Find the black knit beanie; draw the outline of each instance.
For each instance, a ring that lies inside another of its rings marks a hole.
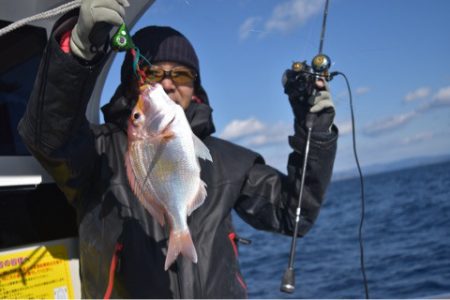
[[[154,63],[164,61],[176,62],[192,69],[198,74],[194,87],[194,94],[201,99],[204,103],[209,104],[207,94],[201,85],[199,61],[193,46],[185,36],[176,30],[170,27],[153,26],[149,26],[141,29],[132,36],[133,43],[139,48],[140,52],[150,63]],[[121,80],[126,86],[134,75],[132,69],[132,63],[133,59],[130,53],[127,53],[126,57],[122,66],[121,73]]]

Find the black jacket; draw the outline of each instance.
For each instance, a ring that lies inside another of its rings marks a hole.
[[[19,132],[31,151],[52,176],[71,204],[76,208],[79,227],[80,269],[83,297],[102,298],[109,287],[112,297],[153,298],[185,297],[190,298],[246,298],[246,287],[240,273],[234,242],[234,231],[230,215],[233,208],[239,216],[255,228],[285,234],[292,234],[297,203],[305,138],[302,128],[297,128],[296,133],[289,141],[294,150],[289,157],[287,176],[265,164],[261,156],[247,149],[212,136],[211,109],[204,104],[192,104],[186,113],[195,133],[200,136],[212,155],[213,163],[201,161],[201,178],[207,185],[207,199],[187,220],[198,255],[198,264],[193,264],[180,256],[166,273],[163,268],[167,246],[168,232],[157,223],[139,203],[130,189],[124,168],[124,155],[127,145],[127,137],[121,117],[114,121],[114,114],[121,113],[120,103],[125,99],[118,96],[108,107],[105,119],[111,121],[101,125],[89,124],[85,116],[86,106],[102,64],[87,66],[61,51],[54,36],[48,44],[26,112],[19,126]],[[330,178],[336,150],[337,131],[334,127],[331,133],[315,133],[312,137],[299,235],[303,237],[317,218]]]

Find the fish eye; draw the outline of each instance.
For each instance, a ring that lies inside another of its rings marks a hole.
[[[134,113],[133,117],[136,121],[137,120],[140,118],[140,114],[136,112],[137,113]]]

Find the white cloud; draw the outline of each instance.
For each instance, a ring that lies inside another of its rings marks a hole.
[[[450,86],[446,86],[448,87],[441,88],[434,96],[433,99],[435,99],[441,101],[446,102],[450,101]]]
[[[352,132],[352,125],[351,121],[345,121],[343,122],[339,122],[335,125],[338,127],[339,131],[339,135],[341,136],[349,134]]]
[[[259,31],[255,29],[257,25],[261,20],[261,18],[259,17],[251,17],[246,19],[239,29],[239,38],[240,40],[244,40],[248,38],[252,32],[259,32]]]
[[[364,134],[371,136],[376,136],[380,134],[397,128],[403,125],[411,120],[418,115],[418,111],[412,111],[403,113],[396,115],[380,120],[371,123],[364,127]]]
[[[253,150],[257,150],[268,145],[271,145],[279,143],[287,143],[288,136],[293,134],[292,124],[289,124],[281,122],[274,124],[266,124],[255,118],[250,118],[243,120],[234,120],[230,122],[219,136],[224,139],[227,139],[253,149]]]
[[[273,10],[270,17],[264,21],[262,17],[250,17],[245,20],[239,28],[239,32],[238,33],[240,40],[244,40],[248,38],[252,32],[257,32],[259,38],[273,32],[287,32],[298,26],[302,25],[312,17],[318,14],[322,11],[324,4],[324,0],[289,0],[276,6]],[[261,22],[263,28],[257,30],[256,28]]]
[[[266,30],[270,32],[275,31],[283,32],[288,31],[297,26],[305,23],[308,19],[322,11],[323,7],[323,0],[290,0],[276,6],[273,11],[271,17],[266,21],[265,26]]]
[[[359,87],[355,90],[355,94],[358,95],[362,95],[367,93],[371,90],[370,89],[369,87]]]
[[[417,111],[424,112],[426,112],[434,108],[450,106],[450,85],[449,87],[445,87],[440,89],[433,97],[434,98],[430,101],[425,103],[417,109]]]
[[[410,102],[418,99],[422,99],[430,95],[430,88],[426,87],[422,87],[415,90],[407,93],[404,99],[406,103],[407,102]]]
[[[259,147],[284,141],[287,141],[287,136],[273,135],[264,134],[260,134],[250,138],[244,142],[247,146]]]
[[[421,132],[409,137],[405,137],[400,140],[400,145],[408,145],[412,144],[417,143],[431,139],[434,136],[432,132]]]
[[[250,118],[243,120],[234,120],[228,124],[219,136],[222,138],[226,138],[232,142],[236,143],[252,150],[260,154],[264,157],[266,163],[280,170],[285,169],[288,155],[292,150],[288,143],[288,136],[293,134],[293,124],[290,123],[280,122],[272,124],[262,122],[255,118]]]
[[[364,133],[369,136],[377,136],[381,134],[397,128],[403,125],[417,117],[425,113],[427,113],[433,109],[439,107],[446,107],[450,106],[450,86],[442,88],[432,97],[432,100],[429,100],[413,110],[408,112],[403,112],[397,115],[392,116],[379,120],[373,122],[365,126]],[[417,99],[421,97],[425,97],[429,95],[430,91],[426,88],[420,88],[415,91],[409,93],[408,101],[414,101],[410,99]],[[405,99],[406,102],[406,96]]]
[[[248,135],[257,133],[265,129],[265,125],[260,121],[254,118],[250,118],[245,120],[235,120],[231,121],[228,125],[226,125],[220,137],[224,139],[238,139]]]
[[[338,93],[336,93],[336,91],[331,90],[333,98],[333,100],[336,105],[340,105],[341,103],[345,103],[347,106],[349,99],[349,95],[347,89],[343,90]],[[362,86],[352,90],[353,95],[361,96],[362,95],[369,93],[371,90],[371,88],[366,86]]]
[[[243,142],[246,146],[255,148],[262,147],[273,144],[282,143],[286,143],[287,145],[288,136],[292,134],[292,125],[288,125],[284,123],[279,123],[274,125],[266,125],[266,130],[260,132],[260,133],[245,140]]]

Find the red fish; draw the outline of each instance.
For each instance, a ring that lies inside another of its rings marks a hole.
[[[207,194],[206,185],[200,178],[200,169],[198,158],[212,161],[208,148],[193,134],[182,107],[173,102],[164,91],[160,84],[143,86],[138,100],[130,116],[128,124],[128,147],[125,157],[125,162],[128,180],[133,191],[141,203],[152,216],[163,226],[167,222],[170,227],[170,233],[165,265],[165,270],[167,270],[180,253],[197,264],[197,255],[187,223],[187,217],[196,209],[203,204]]]

